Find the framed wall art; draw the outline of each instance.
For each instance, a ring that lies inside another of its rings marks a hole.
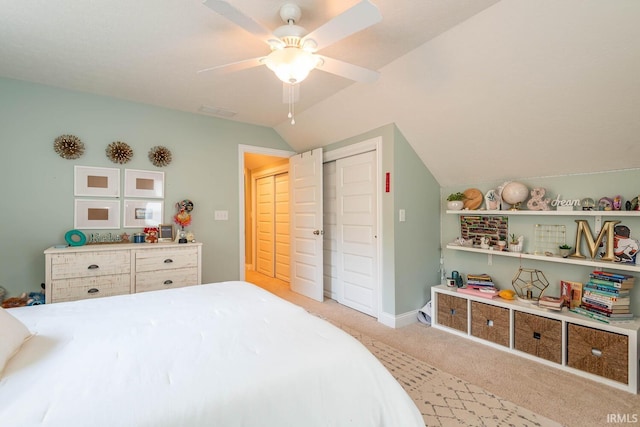
[[[74,196],[105,197],[120,197],[120,170],[116,168],[108,168],[80,166],[74,166]]]
[[[125,197],[148,198],[164,198],[164,172],[127,169],[125,169],[125,178],[124,195]]]
[[[76,199],[74,209],[74,228],[79,229],[120,229],[120,201],[104,199],[100,200],[80,199]]]
[[[162,223],[163,213],[163,202],[159,201],[143,200],[124,200],[124,228],[134,228],[157,227]]]

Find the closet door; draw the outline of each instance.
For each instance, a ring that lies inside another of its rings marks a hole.
[[[270,277],[274,277],[274,249],[275,239],[274,226],[275,222],[274,217],[275,212],[274,207],[275,194],[274,185],[274,176],[267,176],[256,180],[256,271]]]
[[[289,282],[290,276],[290,246],[289,217],[289,184],[288,173],[275,175],[275,277],[284,281]]]
[[[336,160],[336,201],[337,205],[336,228],[337,271],[338,283],[337,290],[338,302],[372,316],[378,316],[377,237],[377,193],[376,152],[374,151]]]

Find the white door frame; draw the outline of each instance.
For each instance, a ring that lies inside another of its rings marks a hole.
[[[376,234],[378,238],[376,239],[377,267],[377,310],[375,316],[380,322],[380,316],[382,312],[382,299],[383,293],[382,287],[383,259],[382,255],[383,241],[384,237],[381,232],[382,216],[383,187],[382,182],[384,175],[382,169],[382,137],[377,137],[333,150],[323,152],[323,162],[333,161],[342,158],[375,150],[376,154],[377,184],[376,192],[377,198],[377,225]]]
[[[297,154],[291,151],[239,144],[238,147],[238,158],[239,206],[238,210],[239,220],[239,280],[245,280],[245,210],[244,206],[245,200],[245,192],[244,187],[245,183],[244,168],[244,154],[249,153],[266,155],[287,158]]]

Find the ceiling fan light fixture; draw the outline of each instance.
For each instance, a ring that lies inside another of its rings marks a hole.
[[[287,47],[285,48],[272,51],[264,60],[268,68],[274,72],[279,79],[285,83],[292,84],[296,84],[301,82],[306,79],[311,70],[315,68],[319,62],[319,58],[313,54],[296,47]]]

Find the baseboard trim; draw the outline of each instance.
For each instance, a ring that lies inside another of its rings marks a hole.
[[[417,319],[418,310],[414,310],[396,316],[392,314],[383,312],[378,318],[378,321],[386,326],[393,328],[399,328],[404,327],[417,322],[418,318]]]

